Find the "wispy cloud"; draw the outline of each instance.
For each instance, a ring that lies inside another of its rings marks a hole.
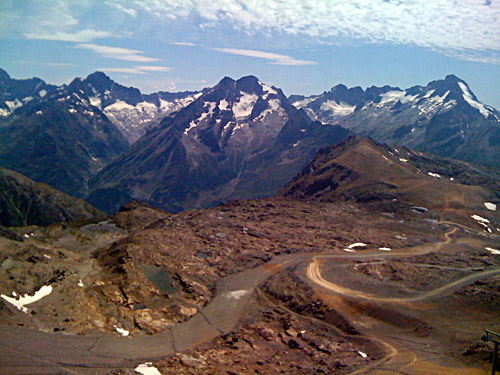
[[[93,51],[100,55],[104,57],[128,61],[139,62],[153,62],[160,61],[160,59],[151,57],[143,56],[143,51],[119,47],[116,47],[101,45],[86,43],[81,44],[77,44],[76,47]]]
[[[253,50],[240,49],[224,48],[212,48],[213,50],[225,53],[256,58],[267,60],[270,64],[283,65],[293,66],[308,65],[313,65],[317,64],[316,62],[307,60],[299,60],[289,56],[273,53],[261,51]]]
[[[81,43],[94,41],[95,39],[111,37],[114,35],[109,32],[90,29],[85,29],[80,31],[72,32],[62,32],[64,31],[48,32],[45,31],[41,32],[29,32],[22,34],[28,39],[49,40]]]
[[[198,46],[198,44],[196,44],[189,42],[170,42],[169,44],[173,45],[182,46]]]
[[[468,51],[500,51],[500,5],[499,1],[469,0],[441,0],[437,1],[415,0],[400,1],[394,0],[286,0],[241,0],[237,1],[217,0],[198,0],[182,1],[160,0],[144,0],[140,2],[129,0],[129,5],[134,6],[157,17],[167,19],[201,19],[200,25],[224,26],[231,25],[234,29],[243,30],[251,33],[262,32],[268,35],[274,32],[295,36],[306,36],[325,41],[334,41],[341,44],[355,42],[420,46],[437,50],[452,50],[463,51],[462,57],[475,58],[472,54],[464,54]]]
[[[171,71],[172,69],[171,67],[157,66],[136,66],[136,68],[144,71],[155,72],[164,72]]]
[[[115,67],[112,67],[108,68],[99,68],[98,71],[111,72],[125,73],[136,74],[145,74],[145,72],[139,69],[135,68],[127,68]]]
[[[137,12],[135,9],[131,8],[127,8],[118,2],[114,1],[105,1],[105,4],[111,7],[119,10],[135,18],[137,16]]]
[[[169,67],[159,66],[135,66],[133,67],[119,67],[101,68],[97,70],[100,70],[110,72],[126,73],[135,74],[145,74],[149,72],[167,72],[172,70],[173,69]]]

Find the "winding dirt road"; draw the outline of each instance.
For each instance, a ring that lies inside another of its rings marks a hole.
[[[318,255],[313,257],[306,270],[306,277],[315,284],[331,293],[345,297],[364,300],[368,302],[394,304],[400,304],[423,301],[450,293],[460,287],[486,277],[500,273],[500,269],[496,269],[479,272],[458,279],[440,287],[415,296],[398,298],[383,297],[357,290],[347,288],[324,279],[321,272],[321,267],[323,259],[331,259],[346,260],[346,255]],[[387,355],[380,360],[370,364],[363,368],[352,372],[351,375],[358,374],[411,374],[415,373],[422,374],[470,374],[483,373],[476,369],[467,369],[463,370],[444,368],[431,363],[426,363],[427,369],[422,372],[416,372],[410,369],[420,360],[410,345],[401,345],[398,340],[385,334],[385,329],[381,326],[377,328],[372,326],[369,333],[365,333],[364,337],[380,343],[387,349]],[[455,227],[444,234],[445,240],[437,243],[406,250],[404,253],[399,252],[383,253],[351,253],[350,260],[373,258],[378,261],[382,258],[406,257],[425,254],[439,251],[443,246],[448,245],[452,242],[451,235],[455,233],[461,225],[450,222],[440,222],[440,224],[451,225]],[[344,307],[341,303],[336,305],[337,310],[345,314]],[[432,266],[423,264],[419,266]]]

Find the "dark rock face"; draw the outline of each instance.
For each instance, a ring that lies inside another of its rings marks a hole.
[[[76,198],[71,197],[44,184],[36,183],[29,179],[15,172],[0,168],[0,225],[7,226],[19,226],[36,225],[43,226],[59,222],[64,222],[80,220],[95,220],[105,218],[104,214],[85,202]]]
[[[202,96],[180,111],[164,119],[159,126],[149,132],[134,145],[131,150],[102,171],[92,180],[93,190],[88,200],[108,212],[115,211],[130,199],[143,199],[154,205],[172,211],[209,206],[234,198],[260,197],[273,195],[305,165],[312,159],[319,148],[341,141],[349,132],[338,126],[326,126],[310,120],[305,113],[293,107],[279,89],[267,86],[254,77],[248,76],[236,81],[226,77],[215,87],[205,90]],[[100,197],[104,194],[109,197],[104,203]]]
[[[426,86],[415,86],[405,90],[389,87],[371,87],[364,91],[358,87],[349,89],[342,85],[337,86],[321,95],[309,97],[291,97],[291,102],[299,108],[303,108],[311,118],[325,122],[338,124],[353,131],[358,135],[371,138],[392,145],[404,146],[438,155],[490,166],[499,166],[500,162],[498,158],[500,133],[500,113],[492,107],[480,103],[464,81],[453,75],[448,75],[445,79],[431,82]]]

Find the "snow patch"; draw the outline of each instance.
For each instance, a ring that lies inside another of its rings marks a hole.
[[[489,210],[494,211],[496,211],[497,207],[497,205],[489,202],[484,202],[485,207]]]
[[[124,110],[131,110],[135,108],[122,100],[117,100],[116,102],[106,107],[105,107],[104,111],[108,111],[113,112]],[[91,99],[91,103],[93,106],[92,101],[92,97]]]
[[[13,112],[14,110],[23,106],[23,103],[17,99],[13,100],[15,101],[5,101],[5,103],[9,108],[10,112]]]
[[[388,102],[399,101],[403,104],[413,101],[417,98],[417,95],[412,96],[410,95],[406,96],[406,91],[400,91],[395,90],[391,91],[386,92],[388,93],[381,94],[381,99],[380,104],[384,104]]]
[[[229,292],[225,294],[225,297],[229,299],[233,299],[237,300],[241,298],[243,296],[249,293],[249,291],[247,290],[238,290],[230,292]]]
[[[188,128],[185,129],[184,134],[184,135],[188,135],[189,131],[196,127],[198,125],[194,120],[190,122]]]
[[[258,119],[263,119],[269,114],[275,111],[279,110],[281,103],[282,102],[278,99],[272,99],[268,101],[268,108],[261,113],[258,117]]]
[[[219,109],[222,111],[224,111],[228,109],[229,103],[226,99],[224,99],[220,101],[219,105]]]
[[[217,105],[217,103],[213,102],[207,102],[204,104],[204,108],[209,107],[207,112],[203,112],[198,119],[194,120],[193,120],[189,123],[189,127],[184,131],[184,135],[188,135],[189,131],[196,127],[197,126],[206,118],[212,115],[214,110]]]
[[[79,287],[84,287],[84,285],[81,279],[79,279],[78,284]]]
[[[143,112],[157,112],[157,108],[155,104],[144,101],[137,104],[136,108],[139,110]]]
[[[400,161],[404,163],[407,163],[408,161],[408,160],[403,158],[399,158]]]
[[[38,93],[41,98],[45,97],[47,93],[47,91],[45,90],[40,90]]]
[[[311,98],[306,98],[302,100],[297,101],[292,103],[297,109],[300,109],[317,100],[318,98],[319,97],[315,97]]]
[[[477,221],[480,222],[487,223],[491,222],[489,220],[482,217],[478,215],[474,214],[475,215],[471,215],[471,219],[472,218]]]
[[[474,108],[478,109],[481,114],[487,119],[490,114],[490,113],[483,104],[476,101],[472,98],[472,95],[467,87],[464,83],[460,82],[457,83],[460,87],[463,93],[463,97],[466,102],[471,106]]]
[[[359,353],[361,357],[366,358],[368,357],[367,354],[361,351],[358,351],[358,353]]]
[[[495,255],[500,255],[500,250],[489,247],[485,247],[486,250]]]
[[[276,90],[269,86],[259,81],[265,94],[263,95],[263,99],[267,99],[268,95],[272,94],[276,95],[278,94]]]
[[[387,247],[379,247],[379,250],[384,251],[392,251],[392,249]]]
[[[146,362],[146,363],[138,365],[135,369],[135,372],[139,373],[143,375],[162,375],[156,367],[152,366],[152,363],[150,362]]]
[[[344,102],[337,103],[337,102],[333,100],[329,100],[321,104],[320,110],[326,111],[333,112],[334,115],[342,116],[346,116],[354,112],[356,107],[357,106],[352,106]]]
[[[123,336],[125,336],[123,337],[129,336],[130,332],[127,330],[121,328],[115,325],[114,326],[115,330]]]
[[[441,178],[441,175],[437,174],[438,173],[428,172],[427,174],[432,177],[439,178]]]
[[[425,98],[429,98],[435,91],[434,89],[429,91],[422,97]]]
[[[366,247],[367,245],[363,243],[359,242],[352,244],[347,247],[347,248],[352,249],[358,247]]]
[[[0,108],[0,116],[3,117],[7,117],[11,114],[10,111],[6,110],[7,109]]]
[[[256,102],[258,100],[258,96],[255,94],[251,94],[243,92],[242,91],[242,95],[237,102],[234,103],[232,108],[234,115],[236,119],[242,119],[248,117],[251,113]]]
[[[444,104],[445,99],[449,95],[450,91],[449,90],[443,94],[443,96],[436,95],[431,97],[435,90],[431,90],[431,93],[428,97],[429,91],[423,98],[428,99],[424,103],[418,106],[419,110],[420,110],[419,115],[426,114],[430,114],[435,112],[438,110],[444,111],[452,107],[456,104],[457,101],[451,100]]]
[[[14,292],[12,292],[12,296],[20,298],[15,298],[9,297],[3,294],[0,295],[0,297],[15,306],[20,310],[26,313],[28,312],[28,309],[24,306],[36,302],[47,296],[51,294],[52,290],[52,285],[47,286],[42,286],[39,290],[35,292],[33,296],[26,294],[23,296],[19,296]]]
[[[90,100],[90,104],[93,106],[98,107],[100,108],[101,104],[101,99],[97,97],[90,97],[89,100]]]

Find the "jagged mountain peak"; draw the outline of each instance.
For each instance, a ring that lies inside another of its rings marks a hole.
[[[236,89],[241,90],[247,92],[253,92],[257,93],[262,89],[262,85],[260,81],[259,81],[257,77],[251,75],[240,78],[236,82]]]
[[[10,76],[4,69],[0,68],[0,82],[3,82],[8,81],[12,78]]]
[[[266,84],[261,81],[256,77],[252,75],[248,75],[235,80],[227,76],[222,79],[219,83],[209,90],[209,92],[225,93],[232,92],[237,95],[241,95],[243,93],[260,95],[273,94],[277,95],[280,90],[276,88]]]
[[[112,87],[115,83],[111,78],[104,73],[99,71],[97,71],[93,73],[89,75],[88,75],[84,81],[90,84],[100,91],[102,90],[111,89]]]
[[[444,80],[446,82],[465,82],[465,81],[453,74],[450,74],[446,76]]]

